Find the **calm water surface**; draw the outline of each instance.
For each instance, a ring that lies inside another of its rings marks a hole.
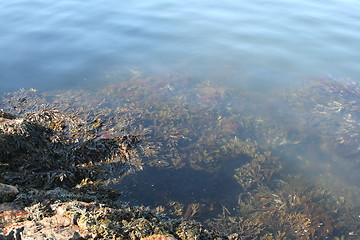
[[[132,75],[152,76],[164,73],[176,73],[193,75],[192,80],[209,80],[216,84],[214,89],[203,87],[203,97],[216,96],[216,87],[224,85],[243,90],[263,92],[289,86],[305,79],[349,79],[352,84],[346,91],[357,93],[360,82],[360,0],[332,0],[274,1],[270,0],[236,1],[168,1],[60,0],[56,1],[34,0],[2,0],[0,6],[0,93],[26,88],[36,88],[42,91],[63,90],[81,87],[95,89],[108,83],[110,75],[114,77],[111,81],[126,80]],[[242,200],[233,177],[215,176],[192,169],[170,170],[151,168],[124,180],[120,188],[126,188],[124,199],[141,204],[152,205],[158,203],[160,194],[164,202],[171,200],[184,202],[184,209],[190,209],[194,202],[209,206],[209,211],[215,216],[214,208],[224,212],[223,204],[235,204],[239,210],[238,201]],[[352,164],[344,166],[343,161],[329,151],[330,147],[323,143],[321,133],[327,124],[310,122],[308,132],[312,133],[312,128],[319,130],[310,135],[304,146],[298,147],[296,136],[305,129],[296,130],[297,123],[302,123],[306,117],[290,111],[287,119],[274,118],[277,124],[288,121],[290,127],[286,131],[291,135],[293,126],[294,141],[278,146],[278,152],[292,161],[297,151],[306,157],[299,162],[314,171],[308,175],[324,175],[329,182],[344,178],[344,185],[359,186],[358,169],[353,169]],[[331,104],[321,103],[334,118],[328,121],[332,124],[337,118],[352,126],[357,126],[359,105],[356,99],[345,108],[336,104],[338,99],[332,98]],[[221,113],[229,109],[208,114],[219,114],[217,126],[207,129],[217,128],[224,117],[224,129],[236,128],[230,117]],[[156,94],[175,93],[170,85],[156,90]],[[360,227],[355,224],[336,236],[348,235]],[[249,106],[255,115],[259,112],[257,103]],[[332,92],[345,93],[336,84]],[[330,136],[339,129],[326,129]],[[174,138],[180,138],[181,131],[174,131]],[[234,140],[243,133],[234,131]],[[269,107],[268,112],[273,112],[272,117],[277,113]],[[229,203],[224,200],[224,196],[230,197]],[[139,81],[141,85],[147,86],[145,81]],[[351,221],[356,223],[358,214]],[[188,95],[199,97],[199,93]],[[270,129],[269,134],[277,132]],[[150,197],[140,199],[145,195]]]
[[[110,0],[96,1],[61,0],[54,2],[39,0],[13,0],[0,2],[0,71],[1,91],[6,91],[32,87],[44,90],[70,88],[77,86],[95,87],[102,82],[104,72],[135,69],[152,74],[174,72],[189,73],[198,77],[254,90],[290,84],[301,78],[331,75],[338,77],[359,80],[360,72],[358,65],[360,58],[360,3],[354,0],[300,1],[265,1],[261,0],[253,1],[117,1]]]

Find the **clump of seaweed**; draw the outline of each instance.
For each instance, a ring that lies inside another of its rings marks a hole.
[[[128,135],[115,139],[96,139],[82,140],[78,139],[70,142],[61,138],[51,126],[42,126],[40,120],[37,125],[33,123],[34,119],[28,120],[22,118],[0,123],[1,138],[1,159],[3,171],[3,179],[14,184],[18,184],[22,185],[30,183],[35,187],[39,187],[47,189],[60,185],[73,186],[85,178],[95,179],[96,168],[101,168],[99,164],[108,162],[109,165],[114,160],[124,166],[129,155],[128,151],[138,140],[136,136]],[[53,115],[51,111],[45,117],[51,116],[55,118],[59,115]]]
[[[2,102],[8,102],[11,107],[7,109],[13,113],[2,112],[2,120],[0,124],[0,158],[3,181],[14,184],[24,185],[42,189],[50,189],[61,186],[73,187],[84,179],[89,179],[95,182],[101,178],[106,179],[114,172],[126,172],[124,166],[129,163],[132,148],[140,141],[139,137],[129,134],[125,134],[112,137],[105,135],[98,136],[97,127],[97,122],[84,120],[71,114],[60,113],[58,110],[51,108],[50,104],[44,104],[45,100],[37,95],[35,90],[23,91],[19,93],[21,100],[14,100],[16,95],[12,97],[3,98]],[[16,112],[20,117],[15,117]]]
[[[228,233],[238,234],[240,236],[254,236],[251,228],[248,225],[247,228],[239,227],[239,222],[252,224],[256,223],[260,224],[262,232],[258,232],[257,236],[267,239],[305,239],[326,238],[335,234],[339,236],[349,234],[354,235],[354,231],[357,227],[348,228],[353,230],[347,230],[337,222],[342,218],[350,219],[351,217],[342,204],[329,191],[322,187],[317,186],[299,176],[284,176],[279,179],[275,179],[274,183],[268,184],[264,183],[254,188],[247,189],[247,191],[239,194],[237,213],[232,213],[228,210],[218,217],[215,223],[218,223],[220,227],[225,226],[224,231]],[[237,220],[237,216],[241,216],[241,221]]]
[[[360,150],[358,147],[360,139],[359,131],[360,123],[359,113],[360,109],[360,88],[359,84],[353,81],[341,81],[328,77],[329,78],[320,79],[299,90],[298,89],[285,95],[285,101],[291,104],[292,108],[303,116],[303,124],[315,126],[320,131],[322,135],[326,137],[326,141],[329,150],[335,150],[335,153],[352,158],[359,155]]]
[[[256,152],[251,155],[251,161],[245,164],[239,168],[235,169],[235,174],[233,175],[245,192],[256,188],[265,184],[269,184],[275,174],[282,170],[282,165],[278,162],[278,158],[271,156],[271,152],[266,152],[262,154],[257,152]]]

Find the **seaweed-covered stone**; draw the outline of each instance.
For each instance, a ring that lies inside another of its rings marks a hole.
[[[49,189],[60,186],[74,186],[86,178],[97,180],[99,176],[105,179],[109,177],[107,168],[121,172],[123,167],[130,155],[129,151],[139,140],[136,136],[130,135],[120,136],[116,138],[96,137],[85,131],[81,130],[80,120],[53,110],[43,110],[39,112],[30,114],[24,118],[10,119],[0,118],[0,169],[2,173],[1,178],[5,182],[43,189]]]
[[[225,236],[205,229],[199,224],[193,221],[175,220],[157,214],[144,207],[126,207],[116,208],[101,204],[95,203],[88,203],[76,201],[73,201],[60,204],[54,204],[50,206],[54,209],[54,214],[48,215],[44,215],[39,218],[30,220],[24,220],[16,224],[16,226],[9,225],[3,230],[7,234],[13,234],[14,229],[21,230],[22,239],[102,239],[157,240],[164,239],[168,240],[177,239],[187,240],[192,239],[206,240],[217,239],[229,239]],[[43,206],[37,204],[30,207],[32,213],[40,213],[44,210]]]
[[[14,200],[16,196],[19,192],[19,190],[14,186],[1,183],[0,184],[0,203],[7,202]]]

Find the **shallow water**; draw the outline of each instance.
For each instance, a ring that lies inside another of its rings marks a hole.
[[[346,201],[348,209],[355,209],[359,206],[353,203],[358,191],[358,154],[359,104],[358,100],[360,76],[360,22],[358,18],[360,3],[351,0],[318,2],[313,1],[289,2],[282,1],[222,2],[200,1],[123,3],[109,0],[84,2],[65,0],[51,3],[41,0],[0,2],[0,40],[1,92],[27,88],[38,88],[67,111],[71,102],[75,109],[86,109],[112,117],[119,121],[114,128],[103,130],[119,134],[126,125],[121,110],[128,116],[130,133],[145,135],[144,145],[154,152],[143,158],[144,170],[126,177],[120,184],[111,186],[123,192],[121,200],[158,207],[173,202],[181,204],[182,212],[178,217],[200,220],[228,219],[227,211],[235,216],[254,216],[245,210],[250,204],[253,212],[284,210],[281,201],[290,201],[309,216],[323,213],[321,209],[330,209],[323,201],[328,200],[325,192],[315,184],[335,185],[331,196],[341,210],[342,201]],[[264,156],[267,150],[286,167],[286,175],[278,163],[268,166],[271,156],[260,162],[255,155]],[[303,88],[293,92],[286,90],[281,97],[263,94],[298,84]],[[349,234],[358,227],[352,218],[350,227],[339,226],[334,236]],[[255,145],[257,153],[241,149],[248,139]],[[350,220],[348,212],[341,212],[342,220],[333,214],[334,221]],[[95,92],[64,92],[78,87]],[[200,213],[192,212],[193,203],[202,205]],[[298,173],[310,182],[296,183]],[[287,214],[299,214],[298,209],[289,207]],[[314,217],[314,222],[330,218],[324,213],[321,219]],[[52,90],[60,90],[53,97]],[[234,92],[223,86],[239,90]]]
[[[337,77],[358,80],[360,75],[358,64],[360,57],[360,24],[358,17],[360,6],[359,1],[345,0],[315,1],[308,0],[292,2],[284,1],[196,1],[171,1],[122,2],[110,0],[102,1],[77,1],[63,0],[52,3],[44,0],[16,0],[0,2],[0,41],[1,91],[16,90],[20,88],[61,89],[82,86],[94,88],[105,79],[103,73],[136,68],[145,73],[152,74],[175,72],[192,74],[201,79],[210,79],[216,83],[256,90],[274,88],[295,82],[302,78],[330,75]]]

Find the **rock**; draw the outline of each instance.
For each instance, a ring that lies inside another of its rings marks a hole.
[[[14,186],[0,183],[0,203],[6,202],[10,202],[10,201],[14,200],[14,199],[19,192],[19,190]]]
[[[176,238],[171,235],[166,235],[154,234],[156,235],[152,235],[144,238],[141,238],[141,240],[176,240]]]
[[[21,235],[22,231],[23,233],[24,227],[20,227],[12,229],[11,229],[8,234],[1,236],[0,234],[0,240],[20,240],[22,239]]]

